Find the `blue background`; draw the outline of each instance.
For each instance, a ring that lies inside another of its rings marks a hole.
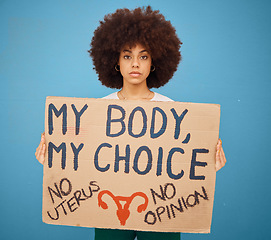
[[[0,185],[1,189],[0,206],[1,210],[0,227],[0,239],[68,239],[93,239],[94,229],[49,225],[42,223],[41,217],[42,199],[42,165],[35,159],[34,152],[40,140],[40,135],[44,128],[44,106],[46,96],[94,97],[98,98],[113,92],[100,84],[93,69],[92,62],[87,52],[94,31],[105,14],[124,7],[132,8],[149,4],[155,9],[159,9],[176,28],[177,33],[183,42],[182,51],[183,59],[171,82],[157,91],[178,101],[213,103],[221,104],[221,136],[228,161],[226,167],[218,172],[211,234],[182,234],[183,240],[210,239],[271,239],[270,227],[271,223],[270,212],[270,164],[271,82],[271,44],[270,24],[271,1],[266,0],[192,0],[186,1],[158,0],[148,1],[102,0],[98,1],[84,0],[70,1],[72,0],[41,1],[0,0],[0,22],[1,36],[0,41],[1,119],[1,150]]]

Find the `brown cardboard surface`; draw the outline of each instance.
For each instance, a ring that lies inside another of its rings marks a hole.
[[[51,224],[118,229],[129,229],[147,231],[176,232],[192,232],[209,233],[211,224],[215,185],[215,153],[219,132],[220,105],[174,102],[131,101],[100,99],[91,99],[60,97],[47,97],[46,101],[45,122],[46,154],[44,168],[43,191],[43,222]]]

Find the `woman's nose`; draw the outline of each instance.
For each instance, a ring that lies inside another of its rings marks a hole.
[[[133,58],[132,65],[133,68],[135,68],[139,67],[139,63],[137,58]]]

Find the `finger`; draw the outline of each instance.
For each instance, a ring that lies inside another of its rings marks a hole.
[[[224,167],[226,163],[226,160],[223,148],[221,147],[223,146],[221,146],[219,154],[217,154],[216,161],[216,171],[217,171]]]
[[[226,159],[225,154],[223,148],[221,148],[221,154],[220,152],[221,157],[220,155],[221,159],[221,160],[223,164],[223,167],[226,163]]]
[[[42,148],[39,153],[36,158],[37,158],[38,161],[42,164],[43,164],[44,160],[41,154]]]
[[[42,146],[45,142],[45,138],[43,134],[41,135],[41,139],[38,147],[37,147],[35,155],[37,156],[36,153],[37,155],[39,151],[42,147]]]
[[[219,156],[217,159],[216,157],[216,171],[220,170],[222,168],[222,164]]]
[[[41,153],[40,158],[40,163],[43,164],[44,164],[45,158],[45,154],[46,146],[47,145],[43,144],[42,149],[40,155]]]
[[[41,142],[39,146],[36,151],[35,155],[38,161],[40,161],[40,160],[42,156],[42,153],[44,155],[42,152],[45,145],[46,144]],[[45,152],[45,149],[44,150]]]
[[[42,141],[43,140],[41,140],[36,150],[37,153],[39,149],[42,148],[42,143],[43,145]]]
[[[45,136],[44,132],[41,136],[41,142],[44,143],[45,143]]]
[[[35,154],[36,158],[37,157],[38,149],[37,147]]]
[[[37,159],[38,160],[39,160],[41,151],[42,149],[42,145],[38,147],[36,152],[35,155]]]
[[[36,149],[35,154],[36,157],[39,149],[39,145]]]
[[[220,146],[217,150],[216,155],[216,171],[220,170],[222,168],[221,155],[221,148]]]
[[[220,170],[223,166],[224,168],[225,162],[224,164],[222,153],[220,152],[219,162],[220,164]]]
[[[217,144],[216,151],[216,157],[219,158],[220,158],[220,154],[222,146],[221,143],[221,141],[220,138]]]
[[[217,151],[221,152],[220,151],[222,146],[222,141],[223,140],[219,139],[217,145]]]
[[[222,145],[222,141],[219,137],[217,144],[217,146],[218,146]]]

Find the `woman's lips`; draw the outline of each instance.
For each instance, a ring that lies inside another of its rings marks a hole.
[[[139,77],[141,74],[142,73],[135,71],[133,71],[129,73],[130,76],[135,77]]]

